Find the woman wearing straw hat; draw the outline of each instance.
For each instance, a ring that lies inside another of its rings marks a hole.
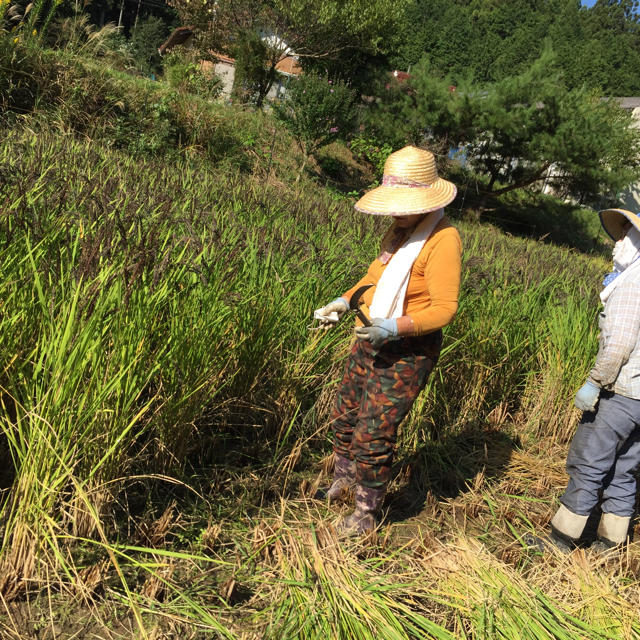
[[[351,296],[363,285],[372,285],[362,296],[364,313],[371,319],[371,327],[356,323],[356,339],[348,358],[332,411],[332,424],[334,432],[334,478],[325,496],[332,502],[355,484],[355,511],[338,522],[339,533],[362,534],[373,529],[386,492],[398,427],[422,389],[439,356],[442,340],[441,329],[451,321],[457,309],[461,267],[461,244],[459,234],[444,215],[443,208],[455,198],[456,186],[438,176],[433,153],[409,145],[389,156],[385,165],[382,185],[366,194],[354,206],[365,214],[391,216],[394,222],[383,240],[380,253],[361,280],[341,296],[317,312],[336,323],[348,309]]]
[[[613,252],[614,271],[605,277],[600,297],[604,305],[599,322],[600,329],[599,348],[595,364],[585,383],[576,394],[575,405],[584,412],[569,450],[566,466],[569,477],[568,485],[560,500],[561,505],[550,522],[550,541],[565,552],[583,542],[583,535],[587,521],[599,502],[602,511],[597,532],[597,540],[593,546],[602,550],[623,544],[627,539],[636,497],[636,483],[635,472],[640,462],[640,217],[624,209],[609,209],[599,213],[602,226],[616,243]]]

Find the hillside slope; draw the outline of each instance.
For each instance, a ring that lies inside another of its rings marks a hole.
[[[6,615],[0,619],[6,638],[31,637],[48,625],[59,639],[98,633],[98,637],[357,638],[634,638],[640,636],[636,613],[640,590],[635,543],[623,557],[606,560],[580,550],[568,557],[533,552],[522,545],[521,535],[545,526],[564,481],[563,461],[578,416],[570,401],[595,355],[598,282],[607,262],[572,249],[505,234],[491,224],[458,221],[465,248],[461,303],[435,374],[402,429],[385,524],[372,540],[338,544],[331,525],[337,512],[310,497],[328,470],[328,407],[351,335],[349,322],[328,333],[310,331],[312,310],[356,281],[375,254],[387,221],[356,214],[350,201],[306,178],[295,186],[286,180],[293,154],[261,116],[204,104],[221,128],[256,136],[254,144],[238,147],[247,163],[207,154],[204,145],[174,145],[173,150],[134,152],[132,145],[107,144],[114,110],[86,117],[91,128],[63,130],[65,103],[51,103],[57,116],[48,126],[41,114],[8,129],[0,144],[0,337],[6,358],[2,371],[2,540],[0,583]]]

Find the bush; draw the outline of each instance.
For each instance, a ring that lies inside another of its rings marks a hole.
[[[34,74],[37,68],[37,57],[34,51],[26,48],[18,43],[14,43],[10,36],[0,34],[0,66],[4,70],[0,77],[0,114],[5,116],[10,112],[27,112],[34,108],[38,90],[38,83]]]
[[[107,57],[111,59],[124,55],[118,49],[122,46],[124,37],[113,23],[109,23],[98,29],[95,25],[91,24],[89,17],[85,14],[78,14],[74,16],[55,21],[45,35],[47,42],[55,49],[63,50],[67,52],[89,58]]]
[[[184,50],[175,50],[165,57],[163,65],[165,78],[170,85],[178,90],[192,93],[206,99],[213,99],[218,98],[222,90],[222,81],[213,70],[205,70],[198,57],[191,53]]]
[[[264,159],[273,141],[273,128],[271,124],[265,127],[264,117],[206,101],[196,96],[180,93],[163,82],[154,82],[112,69],[102,63],[54,51],[44,51],[30,44],[14,43],[12,38],[0,36],[0,66],[8,71],[0,75],[0,118],[8,121],[18,115],[35,114],[36,106],[49,122],[58,122],[65,131],[72,131],[126,150],[135,155],[201,155],[216,163],[223,162],[243,171],[250,171],[256,163]],[[248,154],[246,146],[252,146],[254,153]]]
[[[158,52],[158,48],[168,35],[168,27],[161,18],[150,16],[139,23],[132,36],[129,46],[131,54],[135,62],[136,67],[142,72],[146,74],[157,73],[161,70],[162,66],[161,58]]]
[[[292,134],[296,140],[304,156],[304,160],[300,170],[301,174],[309,157],[315,153],[318,149],[351,132],[355,119],[355,92],[343,81],[332,81],[319,75],[309,74],[300,77],[290,83],[284,100],[273,104],[274,114]]]
[[[269,49],[261,37],[255,33],[247,33],[237,42],[233,52],[235,59],[235,69],[233,93],[233,98],[237,101],[247,104],[253,104],[259,108],[261,108],[268,92],[276,77],[275,67],[269,62],[270,56]]]
[[[376,176],[379,181],[382,177],[386,160],[389,155],[393,150],[392,146],[388,142],[381,143],[371,137],[357,136],[349,142],[349,148],[356,158],[368,162],[373,165],[376,171]]]
[[[535,189],[546,180],[556,193],[573,196],[584,202],[598,202],[602,194],[616,194],[640,177],[640,134],[634,125],[632,116],[620,108],[615,101],[605,100],[585,89],[567,89],[561,74],[555,70],[555,56],[549,48],[537,60],[521,73],[488,85],[479,85],[469,81],[461,82],[454,87],[452,78],[441,78],[436,75],[427,56],[414,66],[409,81],[391,94],[389,108],[381,112],[383,122],[380,127],[396,134],[403,131],[409,140],[417,144],[440,145],[445,154],[451,148],[463,148],[470,166],[484,180],[477,185],[489,199],[519,188]]]
[[[41,50],[30,41],[24,41],[13,35],[0,32],[0,107],[0,121],[5,120],[16,114],[23,115],[32,111],[42,102],[46,103],[56,100],[59,93],[60,88],[56,81],[56,72],[51,63],[51,55]]]

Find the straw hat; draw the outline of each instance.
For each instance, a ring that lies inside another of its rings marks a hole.
[[[640,232],[640,214],[636,214],[624,209],[609,209],[600,211],[599,215],[602,226],[610,237],[616,242],[623,237],[623,227],[628,221]]]
[[[425,213],[442,208],[454,200],[457,190],[454,184],[438,177],[434,156],[431,152],[411,146],[406,146],[400,150],[390,154],[385,163],[382,185],[365,194],[355,205],[356,210],[366,213],[376,215],[404,216]]]

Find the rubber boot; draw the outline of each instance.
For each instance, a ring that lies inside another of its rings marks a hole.
[[[356,476],[356,462],[334,452],[334,474],[331,486],[327,488],[319,489],[316,495],[316,499],[327,499],[330,504],[342,498],[355,486]]]
[[[364,535],[375,529],[377,523],[376,516],[379,512],[383,502],[386,491],[385,487],[378,489],[363,486],[358,484],[356,486],[355,503],[355,510],[349,515],[343,518],[339,519],[335,526],[339,537]]]
[[[590,548],[599,553],[606,553],[620,547],[626,543],[628,538],[631,517],[620,516],[610,513],[603,513],[601,517],[597,532],[597,539]]]
[[[534,546],[543,551],[553,547],[564,553],[568,553],[581,544],[581,537],[588,519],[588,515],[582,515],[576,514],[569,510],[564,505],[560,505],[552,519],[550,525],[550,533],[546,536],[538,536],[530,535],[525,538],[526,543],[530,546]]]

